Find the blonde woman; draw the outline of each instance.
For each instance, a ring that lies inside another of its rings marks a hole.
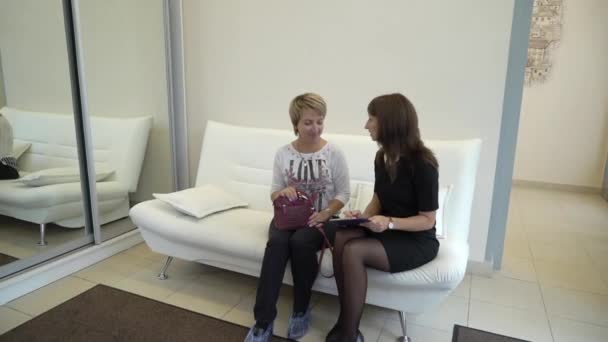
[[[296,230],[279,230],[274,226],[274,221],[270,223],[269,234],[260,275],[254,309],[255,324],[244,339],[248,342],[258,342],[269,341],[273,334],[273,322],[277,314],[276,305],[287,262],[291,260],[294,289],[293,313],[289,319],[287,336],[292,339],[299,339],[307,333],[311,320],[311,313],[309,307],[312,286],[316,278],[319,268],[316,252],[323,246],[323,236],[314,226],[327,221],[339,211],[349,199],[350,195],[348,168],[343,153],[338,147],[322,138],[326,113],[326,104],[322,97],[312,92],[296,96],[291,102],[289,112],[296,139],[278,150],[275,156],[270,200],[274,200],[282,196],[292,199],[296,198],[296,191],[300,191],[315,199],[315,212],[309,219],[308,225]],[[334,225],[325,224],[325,233],[331,242],[335,233]]]

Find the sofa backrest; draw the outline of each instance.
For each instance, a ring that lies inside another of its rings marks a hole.
[[[249,207],[253,209],[271,211],[270,192],[274,154],[282,146],[294,140],[293,131],[258,128],[231,125],[212,121],[208,121],[203,141],[196,180],[196,186],[207,184],[217,184],[232,192],[249,203]],[[434,151],[439,161],[440,185],[453,185],[444,217],[448,232],[448,238],[467,240],[481,141],[480,139],[450,141],[424,141]],[[378,147],[367,135],[323,134],[324,138],[340,147],[343,151],[348,162],[351,181],[351,202],[356,194],[356,185],[360,182],[374,183],[373,161]]]
[[[77,150],[74,118],[72,114],[64,114],[33,112],[4,107],[0,111],[9,121],[13,129],[14,138],[15,142],[31,143],[31,147],[20,157],[18,164],[20,169],[29,172],[50,168],[71,166],[79,167]],[[152,116],[127,118],[101,117],[96,116],[89,119],[92,133],[93,157],[96,165],[108,167],[116,171],[111,179],[123,183],[132,192],[136,191],[152,122]]]

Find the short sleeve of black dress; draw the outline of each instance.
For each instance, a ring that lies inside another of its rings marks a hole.
[[[382,215],[397,217],[409,217],[417,215],[421,212],[438,210],[438,171],[433,165],[419,158],[407,159],[403,158],[398,162],[397,169],[397,174],[395,180],[391,181],[387,171],[383,163],[375,162],[375,178],[374,191],[378,196],[382,209]]]

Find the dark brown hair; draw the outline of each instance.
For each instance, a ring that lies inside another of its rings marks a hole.
[[[397,161],[401,158],[420,158],[427,162],[438,169],[438,162],[433,152],[425,146],[420,136],[417,113],[412,103],[403,95],[398,93],[379,96],[373,99],[369,104],[367,109],[369,114],[377,119],[377,141],[381,147],[376,156],[376,162],[385,165],[392,183],[395,180],[397,171]]]

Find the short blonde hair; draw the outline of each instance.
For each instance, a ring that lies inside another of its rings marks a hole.
[[[319,95],[315,93],[305,93],[295,97],[291,102],[289,108],[289,113],[293,126],[295,135],[298,135],[297,126],[302,116],[303,109],[310,109],[315,111],[325,119],[327,108],[326,104],[323,98]]]

